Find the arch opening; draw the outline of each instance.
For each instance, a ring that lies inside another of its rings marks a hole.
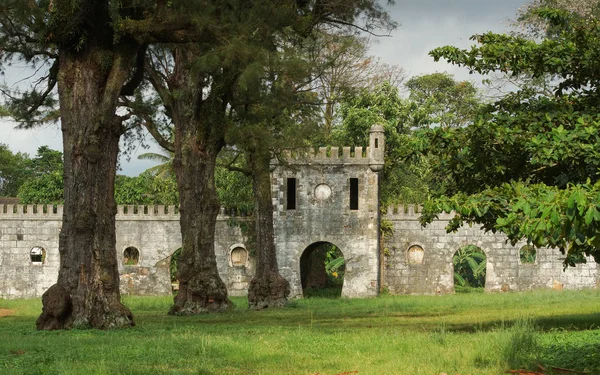
[[[536,263],[537,253],[536,248],[530,245],[525,245],[520,248],[519,253],[521,264],[530,264],[532,265]]]
[[[45,261],[46,255],[46,251],[43,247],[39,246],[34,246],[30,251],[30,260],[32,264],[43,264]]]
[[[179,281],[176,276],[179,257],[181,253],[182,248],[180,247],[171,254],[169,265],[170,275],[170,279],[172,288],[172,292],[175,296],[176,295],[179,289]]]
[[[345,271],[345,259],[341,250],[336,246],[329,242],[317,242],[310,245],[305,249],[300,258],[300,270],[302,290],[305,298],[315,297],[332,298],[337,298],[341,297]]]
[[[474,245],[467,245],[462,247],[454,253],[452,261],[454,273],[454,284],[455,292],[460,293],[479,292],[483,292],[485,288],[486,273],[487,257],[482,249]]]
[[[124,250],[123,255],[123,264],[126,265],[138,265],[139,261],[139,255],[140,257],[139,251],[137,248],[133,247],[128,247]]]
[[[244,267],[246,267],[248,260],[248,252],[245,248],[240,246],[237,246],[230,250],[230,266],[233,267],[239,268]]]

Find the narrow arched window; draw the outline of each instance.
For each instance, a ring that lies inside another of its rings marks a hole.
[[[231,252],[231,265],[234,267],[243,267],[246,265],[248,258],[248,254],[247,250],[241,247],[235,247]]]
[[[133,247],[128,247],[124,250],[123,255],[123,261],[124,265],[138,265],[139,261],[139,252],[137,248]]]
[[[34,246],[30,251],[30,259],[33,264],[43,264],[45,261],[46,256],[46,252],[45,249],[39,246]]]

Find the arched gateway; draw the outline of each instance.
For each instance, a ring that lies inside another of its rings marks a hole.
[[[308,246],[303,252],[300,258],[300,266],[301,284],[304,297],[314,296],[332,298],[340,297],[342,292],[345,272],[345,258],[342,251],[335,245],[329,242],[317,242]]]

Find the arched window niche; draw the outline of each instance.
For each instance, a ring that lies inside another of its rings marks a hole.
[[[521,264],[526,265],[534,265],[536,264],[537,256],[537,252],[535,247],[531,245],[525,245],[520,248],[519,253],[520,260]]]
[[[123,264],[127,266],[134,266],[139,264],[139,262],[140,254],[138,249],[134,247],[130,246],[125,249],[123,253]]]
[[[248,252],[244,244],[238,243],[231,246],[229,250],[229,266],[239,268],[246,267],[248,266],[249,256]]]
[[[422,265],[424,262],[424,250],[422,246],[418,244],[413,244],[408,248],[407,253],[407,260],[409,264],[414,265]]]
[[[31,248],[30,253],[30,260],[32,264],[38,264],[40,265],[44,263],[46,258],[46,251],[43,247],[39,246],[35,246]]]

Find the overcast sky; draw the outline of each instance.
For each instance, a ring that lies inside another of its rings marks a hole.
[[[507,29],[507,21],[515,17],[517,9],[524,4],[527,0],[396,0],[396,4],[389,9],[393,19],[399,23],[398,29],[393,32],[391,37],[380,38],[372,48],[372,54],[381,58],[385,63],[402,66],[410,76],[446,71],[455,75],[457,79],[467,79],[479,84],[482,78],[469,75],[467,70],[441,62],[436,63],[427,53],[434,48],[451,44],[465,49],[473,44],[469,39],[471,35],[489,31],[502,32]],[[54,149],[62,151],[61,133],[58,125],[47,126],[37,130],[16,130],[13,123],[0,122],[0,143],[8,144],[13,152],[22,151],[34,156],[39,146],[47,145]],[[138,160],[135,152],[130,162],[121,159],[121,174],[136,175],[154,164],[152,162]],[[12,70],[7,80],[13,82],[26,77],[27,71]],[[137,155],[149,151],[139,147]],[[147,142],[152,143],[149,136]]]

